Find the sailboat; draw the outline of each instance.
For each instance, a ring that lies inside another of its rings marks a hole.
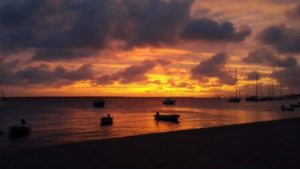
[[[230,97],[228,100],[228,102],[235,103],[240,103],[241,99],[241,98],[238,97],[238,85],[237,81],[238,83],[237,74],[237,70],[235,70],[235,75],[236,89],[236,93],[235,97]]]
[[[4,93],[5,92],[1,91],[0,104],[0,108],[2,108],[6,106],[7,101],[5,97],[4,98]]]
[[[274,93],[273,80],[269,80],[268,89],[268,96],[263,97],[259,100],[262,101],[274,101],[275,100],[274,95]]]
[[[259,101],[258,94],[258,84],[257,79],[258,81],[257,72],[256,75],[256,95],[254,96],[246,97],[246,101],[251,102],[255,102]]]

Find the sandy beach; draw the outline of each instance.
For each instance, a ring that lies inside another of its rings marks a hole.
[[[96,168],[113,169],[129,169],[160,168],[167,169],[182,168],[191,169],[195,168],[214,169],[226,168],[235,169],[254,169],[300,168],[300,118],[265,122],[261,122],[249,124],[227,126],[174,132],[121,138],[69,144],[9,152],[0,154],[0,168],[3,169],[75,169]]]

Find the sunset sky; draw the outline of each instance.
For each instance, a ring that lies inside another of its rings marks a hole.
[[[261,95],[268,95],[268,85],[274,84],[275,94],[279,94],[279,86],[283,87],[285,93],[300,92],[300,67],[299,63],[300,49],[300,0],[167,0],[1,0],[0,5],[0,88],[9,96],[159,96],[185,96],[204,97],[229,96],[234,94],[235,86],[235,68],[238,72],[239,90],[240,95],[254,95],[255,77],[258,73]]]

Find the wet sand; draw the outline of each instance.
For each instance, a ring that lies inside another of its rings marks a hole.
[[[147,135],[105,140],[70,144],[54,146],[9,152],[0,154],[0,169],[6,169],[85,169],[89,168],[94,169],[152,169],[201,169],[275,169],[279,168],[290,169],[300,169],[300,118],[295,119],[291,119],[266,122],[201,129]]]

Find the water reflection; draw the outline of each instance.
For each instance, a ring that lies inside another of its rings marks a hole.
[[[293,117],[298,117],[300,114],[299,109],[295,112],[281,112],[280,109],[281,102],[244,103],[238,104],[230,104],[221,99],[214,99],[178,98],[175,106],[162,106],[160,98],[106,98],[106,107],[103,109],[94,109],[92,106],[92,99],[85,99],[61,99],[57,100],[53,99],[32,100],[20,99],[10,100],[8,108],[0,110],[0,129],[7,133],[7,127],[16,122],[22,117],[32,124],[32,135],[19,141],[10,142],[4,134],[0,139],[0,149],[11,149],[35,146],[40,146],[90,140],[110,138],[161,132],[199,128],[251,122]],[[166,114],[180,114],[180,123],[156,122],[153,116],[156,111]],[[112,126],[101,127],[99,118],[104,116],[109,113],[114,117],[114,122]],[[284,101],[286,105],[292,101]]]

